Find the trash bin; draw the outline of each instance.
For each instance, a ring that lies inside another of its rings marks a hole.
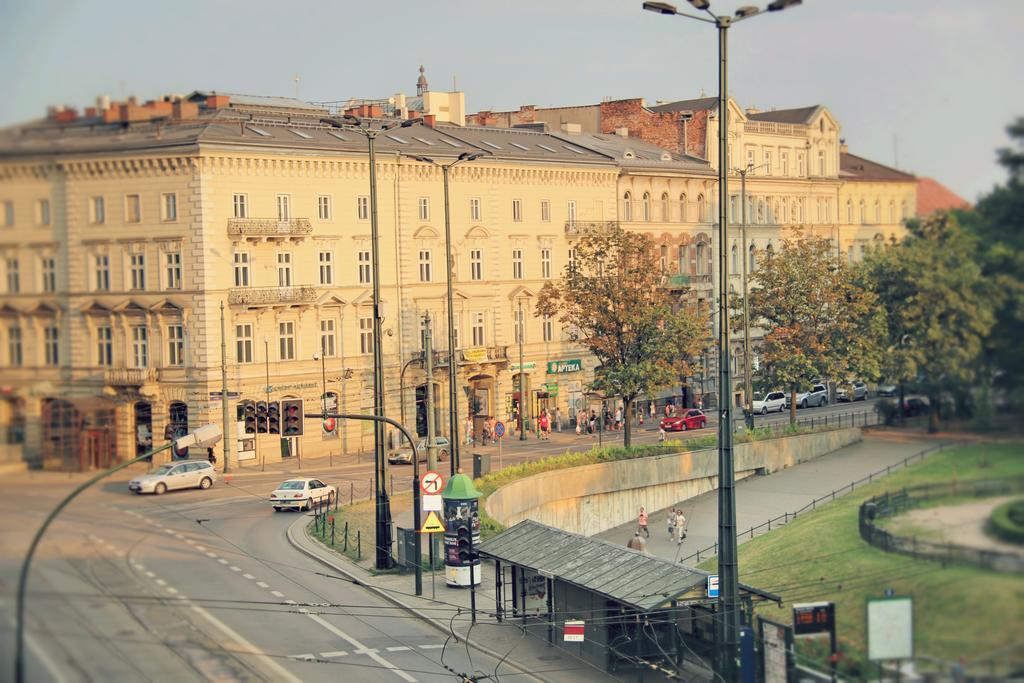
[[[396,527],[397,541],[397,557],[398,569],[403,572],[414,571],[416,564],[415,552],[416,530]]]
[[[476,479],[481,477],[489,473],[491,468],[491,457],[489,454],[473,453],[473,478]]]

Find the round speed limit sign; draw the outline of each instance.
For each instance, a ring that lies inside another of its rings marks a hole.
[[[420,477],[420,485],[422,492],[428,495],[435,495],[441,493],[444,487],[444,479],[442,475],[435,471],[428,471]]]

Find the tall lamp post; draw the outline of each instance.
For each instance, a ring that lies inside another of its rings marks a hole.
[[[441,169],[443,181],[446,257],[447,319],[447,329],[449,356],[448,370],[449,376],[449,419],[450,463],[451,475],[456,474],[460,466],[458,417],[457,368],[455,354],[455,331],[453,307],[453,276],[449,190],[449,176],[451,168],[461,163],[476,160],[488,152],[463,152],[453,161],[446,164],[440,163],[429,157],[414,155],[403,155],[420,162],[430,164]]]
[[[520,432],[519,439],[523,441],[527,440],[526,432],[527,426],[527,414],[525,409],[528,404],[525,385],[524,370],[524,349],[525,323],[523,315],[522,300],[522,296],[517,299],[518,307],[518,323],[516,326],[516,335],[519,346],[519,410]]]
[[[718,142],[719,226],[719,337],[718,342],[720,413],[718,427],[718,460],[719,470],[718,515],[719,578],[718,619],[716,623],[716,670],[724,680],[731,681],[738,679],[739,610],[734,468],[729,325],[728,320],[728,262],[727,258],[728,198],[728,152],[727,31],[733,24],[758,14],[762,10],[753,6],[740,7],[734,17],[714,14],[710,9],[710,0],[688,0],[695,9],[705,12],[707,16],[679,12],[675,6],[665,2],[643,1],[643,9],[665,15],[679,16],[716,25],[718,33],[719,85],[718,102],[719,138]],[[774,0],[767,5],[767,11],[777,11],[799,4],[802,0]]]
[[[754,427],[754,419],[753,415],[750,341],[748,299],[747,209],[746,196],[746,178],[749,173],[766,164],[756,166],[750,162],[746,167],[734,169],[741,178],[741,256],[743,260],[742,271],[743,321],[744,373],[745,410],[746,424],[749,429]]]
[[[370,183],[372,303],[373,313],[374,415],[379,418],[385,418],[382,346],[382,318],[380,304],[380,269],[377,191],[374,142],[378,136],[396,127],[409,127],[419,120],[414,119],[376,124],[372,121],[346,115],[342,119],[324,118],[325,122],[361,135],[367,139]],[[377,569],[390,569],[395,564],[391,552],[391,516],[389,499],[386,489],[385,429],[383,420],[374,420],[375,467],[375,565]]]

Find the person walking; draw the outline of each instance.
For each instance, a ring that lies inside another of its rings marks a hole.
[[[554,428],[556,432],[561,432],[561,415],[560,408],[556,406],[554,413]]]
[[[676,539],[676,509],[672,507],[666,517],[668,534],[671,541]]]
[[[648,539],[650,536],[648,526],[649,516],[645,508],[641,505],[638,517],[638,533],[643,533]]]
[[[687,535],[686,529],[688,522],[681,509],[676,512],[676,522],[677,544],[681,544]]]
[[[649,406],[649,410],[650,420],[654,421],[656,414],[656,405],[654,400],[651,400]]]
[[[550,424],[547,410],[546,409],[542,411],[538,421],[539,425],[540,440],[547,440],[549,437]]]

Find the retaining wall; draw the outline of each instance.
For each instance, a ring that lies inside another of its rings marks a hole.
[[[704,450],[582,466],[541,473],[511,483],[500,488],[486,499],[487,513],[507,527],[527,518],[565,530],[589,536],[634,520],[641,505],[653,512],[714,489],[717,485],[717,450]],[[739,444],[735,448],[735,475],[737,480],[756,474],[767,474],[820,456],[861,440],[861,431],[858,427]]]

